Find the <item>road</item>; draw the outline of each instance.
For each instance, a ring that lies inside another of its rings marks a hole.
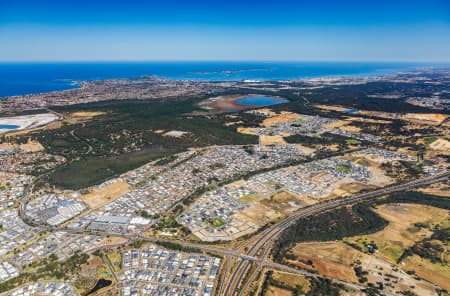
[[[48,227],[42,226],[41,228],[51,231],[60,230],[71,232],[79,232],[103,236],[110,235],[120,236],[129,239],[139,239],[151,242],[174,242],[184,246],[197,248],[201,250],[237,258],[240,260],[232,271],[228,282],[224,284],[223,295],[231,296],[243,294],[250,284],[252,280],[256,278],[255,273],[249,274],[249,281],[243,285],[242,293],[239,293],[239,289],[254,262],[259,267],[255,270],[258,271],[264,266],[269,266],[279,268],[283,266],[273,262],[268,261],[267,257],[274,241],[283,231],[293,224],[299,219],[304,218],[324,212],[335,208],[352,204],[365,200],[369,200],[395,192],[407,190],[416,187],[430,184],[447,180],[450,176],[450,171],[442,174],[425,178],[402,184],[387,187],[373,191],[346,198],[331,200],[313,205],[295,212],[271,227],[264,230],[251,239],[247,245],[249,247],[244,254],[235,250],[231,250],[213,246],[183,241],[154,238],[149,238],[133,235],[117,235],[117,233],[97,233],[85,230],[77,231],[60,227]],[[39,177],[25,189],[24,197],[21,202],[18,210],[21,218],[26,221],[26,206],[34,185],[44,174]],[[351,283],[344,283],[347,285],[354,285]],[[257,256],[262,253],[262,258]],[[304,275],[307,271],[301,271]]]
[[[137,235],[122,234],[69,229],[65,228],[57,228],[57,230],[62,230],[74,233],[79,233],[104,236],[110,235],[122,237],[131,240],[142,240],[155,243],[163,243],[165,242],[176,243],[185,247],[189,247],[196,248],[203,251],[236,258],[238,262],[231,274],[231,278],[228,282],[223,284],[224,288],[220,295],[241,295],[245,292],[244,288],[239,294],[239,288],[247,274],[253,264],[257,264],[257,270],[261,270],[264,266],[310,276],[326,278],[303,270],[300,270],[267,260],[268,255],[274,241],[281,233],[299,219],[311,216],[343,206],[354,204],[363,201],[377,198],[395,192],[408,190],[418,186],[422,186],[444,181],[449,179],[450,171],[446,173],[417,180],[403,184],[392,186],[346,198],[327,201],[300,210],[282,220],[278,223],[256,235],[254,239],[250,239],[247,245],[251,245],[245,253],[241,253],[235,250],[199,243],[169,239],[164,239],[153,237],[150,238]],[[333,279],[333,281],[341,283],[354,288],[363,288],[354,284]],[[250,285],[249,281],[242,286],[247,289]],[[256,274],[250,274],[249,279],[255,279]]]
[[[260,233],[255,243],[248,250],[245,254],[251,257],[256,257],[263,250],[270,247],[274,240],[286,229],[299,219],[304,218],[339,207],[359,202],[365,200],[373,199],[390,193],[407,190],[419,186],[428,185],[430,184],[447,180],[450,176],[450,172],[445,173],[440,175],[429,177],[398,185],[387,187],[367,193],[360,194],[352,197],[320,203],[301,210],[282,220],[278,223]],[[224,295],[231,295],[229,296],[239,295],[239,288],[244,279],[251,267],[252,262],[247,260],[243,260],[238,263],[231,276],[229,283],[226,287]],[[253,278],[251,274],[249,278]]]
[[[83,122],[81,125],[81,127],[76,128],[70,131],[70,135],[75,139],[78,141],[83,143],[87,145],[88,149],[85,155],[90,154],[93,150],[93,148],[90,143],[86,140],[82,139],[75,134],[75,131],[80,128],[84,128],[86,124]]]
[[[112,266],[110,261],[102,251],[102,256],[103,260],[107,266],[114,279],[116,283],[119,283],[119,279],[118,279],[113,266]]]

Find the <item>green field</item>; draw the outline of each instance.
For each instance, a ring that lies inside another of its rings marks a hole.
[[[339,172],[348,173],[351,171],[351,166],[340,164],[336,166],[336,168]]]
[[[239,201],[243,203],[247,203],[252,201],[258,198],[260,196],[257,194],[249,194],[244,196],[240,198],[239,197]]]
[[[218,228],[224,225],[225,223],[220,219],[216,217],[211,219],[210,218],[209,223],[210,225],[215,228]]]
[[[427,144],[427,146],[431,144],[437,140],[439,138],[435,137],[428,137],[424,138],[424,142],[426,146]]]
[[[360,143],[358,140],[354,139],[349,139],[345,140],[345,143],[348,145],[356,145]]]

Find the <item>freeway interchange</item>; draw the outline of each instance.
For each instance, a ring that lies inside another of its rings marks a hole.
[[[407,183],[395,185],[345,198],[330,200],[307,207],[295,212],[271,226],[261,231],[248,240],[243,243],[239,248],[247,251],[244,252],[234,249],[194,242],[143,236],[139,235],[117,235],[116,233],[98,232],[90,230],[75,230],[62,227],[49,227],[45,230],[53,231],[62,230],[73,233],[83,233],[105,237],[109,235],[119,236],[127,239],[127,243],[135,240],[139,240],[156,243],[175,243],[184,247],[188,247],[195,248],[201,251],[217,254],[225,257],[234,262],[234,264],[228,264],[221,274],[220,284],[217,289],[217,295],[246,295],[247,290],[252,282],[256,279],[260,271],[265,267],[313,277],[322,277],[317,274],[283,265],[272,261],[268,258],[271,249],[274,242],[283,231],[300,219],[305,218],[340,207],[356,204],[362,201],[375,199],[391,193],[408,190],[414,188],[448,180],[450,176],[450,171],[445,173],[412,181]],[[348,282],[340,281],[333,278],[334,281],[356,289],[363,289],[363,286]],[[252,270],[252,266],[256,266],[256,268]],[[102,247],[96,249],[102,249]]]
[[[343,199],[339,199],[314,205],[308,208],[299,211],[260,233],[256,240],[246,253],[249,256],[256,256],[262,252],[264,260],[271,247],[271,243],[287,228],[301,218],[305,218],[323,212],[339,207],[349,205],[365,200],[373,199],[388,194],[430,184],[447,180],[450,175],[449,171],[440,175],[417,180],[407,183],[388,187],[366,193]],[[241,291],[239,289],[252,265],[252,262],[248,260],[243,260],[238,263],[236,267],[232,272],[229,280],[222,295],[243,295],[245,292],[243,288]]]
[[[201,243],[182,241],[174,239],[164,239],[133,234],[120,234],[104,231],[98,231],[83,229],[72,229],[60,226],[39,226],[42,230],[53,231],[63,231],[72,233],[96,235],[101,237],[116,236],[127,238],[126,243],[136,240],[142,240],[157,243],[171,242],[186,247],[196,248],[202,251],[221,255],[231,262],[224,267],[220,275],[219,284],[216,295],[246,295],[250,286],[257,278],[264,267],[287,271],[312,277],[322,277],[316,274],[303,270],[297,269],[273,262],[268,257],[275,241],[281,233],[300,219],[305,218],[340,207],[355,204],[362,201],[378,198],[394,192],[403,191],[416,187],[448,180],[450,173],[446,172],[441,174],[416,180],[406,183],[389,186],[376,190],[343,198],[334,199],[318,203],[295,211],[285,218],[253,235],[248,241],[243,241],[238,249],[225,248]],[[34,184],[44,176],[43,174],[25,189],[25,196],[22,200],[18,209],[20,217],[25,221],[30,222],[26,214],[26,205],[30,198],[30,194],[33,190]],[[333,280],[357,289],[362,289],[365,287],[346,282]],[[116,277],[112,268],[110,268],[112,274]]]

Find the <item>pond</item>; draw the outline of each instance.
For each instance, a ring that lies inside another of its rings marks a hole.
[[[94,294],[97,291],[112,284],[112,282],[111,280],[99,279],[96,284],[94,288],[86,294],[85,294],[86,296]]]
[[[274,97],[265,96],[257,95],[251,95],[253,96],[249,96],[242,98],[238,99],[235,103],[240,105],[261,107],[274,105],[289,102],[288,100],[280,98]]]
[[[20,126],[11,124],[0,124],[0,129],[8,129],[12,130],[20,128]]]

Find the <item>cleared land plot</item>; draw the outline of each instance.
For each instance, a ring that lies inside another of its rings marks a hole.
[[[293,292],[288,290],[277,287],[270,285],[268,288],[266,294],[265,292],[265,296],[293,296]]]
[[[292,121],[296,122],[300,124],[302,122],[301,119],[301,114],[286,112],[279,115],[277,115],[267,118],[262,122],[262,126],[268,127],[278,124],[276,123],[287,122],[292,122]]]
[[[20,150],[26,152],[36,152],[43,151],[44,147],[37,141],[30,139],[29,139],[27,143],[23,144],[14,144],[6,142],[0,144],[0,150],[16,150],[14,149]]]
[[[79,199],[86,203],[91,209],[97,209],[113,201],[122,195],[130,191],[131,187],[123,180],[118,181],[113,183],[105,186],[101,188],[95,188],[91,190],[88,194],[82,195]]]
[[[300,261],[294,260],[286,260],[290,263],[298,266],[302,268],[314,269],[318,271],[320,275],[328,276],[339,279],[352,282],[359,282],[351,266],[351,264],[364,255],[343,243],[337,242],[331,242],[329,243],[305,243],[297,244],[292,252],[298,259],[309,260],[313,261],[314,267],[305,264]]]
[[[69,122],[67,123],[73,124],[85,122],[90,120],[98,116],[104,115],[108,114],[106,112],[96,111],[78,111],[80,112],[64,113],[64,121]]]
[[[265,146],[267,145],[286,144],[288,144],[287,143],[281,135],[272,135],[274,136],[266,135],[260,135],[260,143]]]
[[[109,237],[105,238],[97,244],[97,247],[102,247],[113,246],[126,243],[128,240],[124,238],[118,237]]]
[[[415,227],[414,223],[422,223],[430,225],[440,224],[448,219],[448,211],[441,209],[429,206],[414,204],[408,204],[388,204],[379,206],[376,210],[377,213],[389,222],[388,226],[381,231],[369,235],[359,236],[348,239],[351,242],[361,246],[364,250],[364,244],[372,242],[378,246],[379,253],[390,262],[395,263],[400,257],[405,249],[410,247],[415,243],[431,235],[431,231],[428,229]]]
[[[431,148],[431,149],[443,152],[443,153],[450,154],[450,141],[449,141],[445,139],[438,139],[434,141],[428,146]]]
[[[440,124],[448,118],[448,115],[442,114],[432,114],[412,113],[406,113],[402,118],[403,120],[416,122],[414,121],[416,121],[422,124],[429,124],[436,125]]]
[[[290,287],[294,288],[299,285],[303,287],[303,292],[308,292],[310,284],[308,280],[303,276],[292,274],[285,272],[278,271],[274,271],[272,275],[272,278],[279,282],[284,284]]]
[[[424,193],[429,194],[446,197],[450,197],[450,182],[449,184],[441,183],[436,183],[431,185],[426,187],[427,188],[422,188],[418,189],[419,192],[423,192]]]
[[[281,191],[273,195],[268,199],[264,199],[259,202],[272,209],[284,213],[289,212],[305,206],[310,205],[316,203],[316,201],[312,199],[305,196],[296,196],[290,193],[285,191]]]

